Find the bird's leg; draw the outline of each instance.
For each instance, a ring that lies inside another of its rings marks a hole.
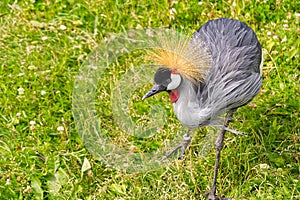
[[[224,198],[217,198],[216,195],[216,187],[218,171],[220,158],[222,149],[224,145],[224,137],[226,130],[227,125],[228,127],[229,122],[231,119],[235,110],[230,110],[232,111],[229,111],[226,117],[224,125],[215,143],[216,147],[216,158],[214,170],[214,174],[212,187],[209,193],[208,194],[208,200],[214,200],[218,199],[223,200],[228,200],[230,199]]]
[[[182,159],[184,158],[184,155],[185,151],[189,145],[191,141],[190,132],[191,130],[189,129],[187,133],[183,136],[183,141],[174,149],[166,155],[166,158],[169,158],[180,149],[181,149],[181,154],[179,158]]]

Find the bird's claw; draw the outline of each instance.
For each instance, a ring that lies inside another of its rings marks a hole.
[[[181,149],[181,154],[179,158],[180,159],[184,159],[185,155],[183,154],[185,154],[185,150],[186,150],[190,143],[192,138],[188,135],[186,134],[185,136],[184,134],[183,141],[170,152],[164,157],[167,159],[169,158],[174,154],[180,149]]]
[[[207,200],[233,200],[230,198],[222,197],[218,197],[214,194],[213,194],[210,192],[206,192],[205,195],[208,196]]]

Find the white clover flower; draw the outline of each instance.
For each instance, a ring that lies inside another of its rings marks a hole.
[[[33,120],[32,120],[28,123],[32,126],[36,124],[37,123]]]
[[[269,169],[270,167],[268,164],[264,163],[263,164],[259,164],[260,169]]]
[[[27,67],[29,68],[27,69],[32,70],[36,70],[37,68],[35,66],[31,65]]]
[[[57,131],[61,132],[64,131],[64,127],[62,126],[58,126],[57,129]]]
[[[64,25],[60,25],[59,29],[62,30],[66,30],[68,28]]]
[[[44,36],[40,39],[43,41],[47,40],[49,38],[46,36]]]
[[[21,113],[17,112],[19,113],[16,113],[16,117],[19,117],[17,118],[21,117]]]
[[[11,183],[11,179],[7,179],[6,181],[6,185],[10,185]]]
[[[17,89],[19,95],[23,95],[25,90],[23,90],[25,89],[21,87]]]
[[[285,35],[281,42],[283,43],[287,41],[287,39],[286,35]]]
[[[46,94],[46,91],[45,90],[41,90],[41,94],[42,96]]]

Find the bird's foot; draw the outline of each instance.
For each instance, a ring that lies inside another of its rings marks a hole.
[[[165,158],[167,159],[169,158],[179,150],[181,149],[181,154],[179,158],[180,159],[184,159],[185,155],[183,154],[185,154],[185,150],[186,150],[190,143],[192,138],[191,137],[189,134],[186,134],[183,136],[183,140],[177,147],[167,154]]]
[[[218,197],[214,194],[211,192],[207,192],[204,194],[208,196],[207,200],[233,200],[230,198],[222,197]]]
[[[225,127],[221,125],[214,125],[214,127],[217,127],[223,129],[236,135],[247,135],[247,133],[242,132],[232,129],[231,129],[227,127]]]
[[[232,133],[236,135],[247,135],[247,133],[241,132],[233,129],[227,128],[229,127],[224,127],[225,130]]]

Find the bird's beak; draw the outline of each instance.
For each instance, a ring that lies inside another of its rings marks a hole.
[[[143,97],[142,100],[143,100],[154,95],[163,91],[166,91],[167,87],[166,87],[162,85],[155,84],[152,88],[152,89],[147,92]]]

